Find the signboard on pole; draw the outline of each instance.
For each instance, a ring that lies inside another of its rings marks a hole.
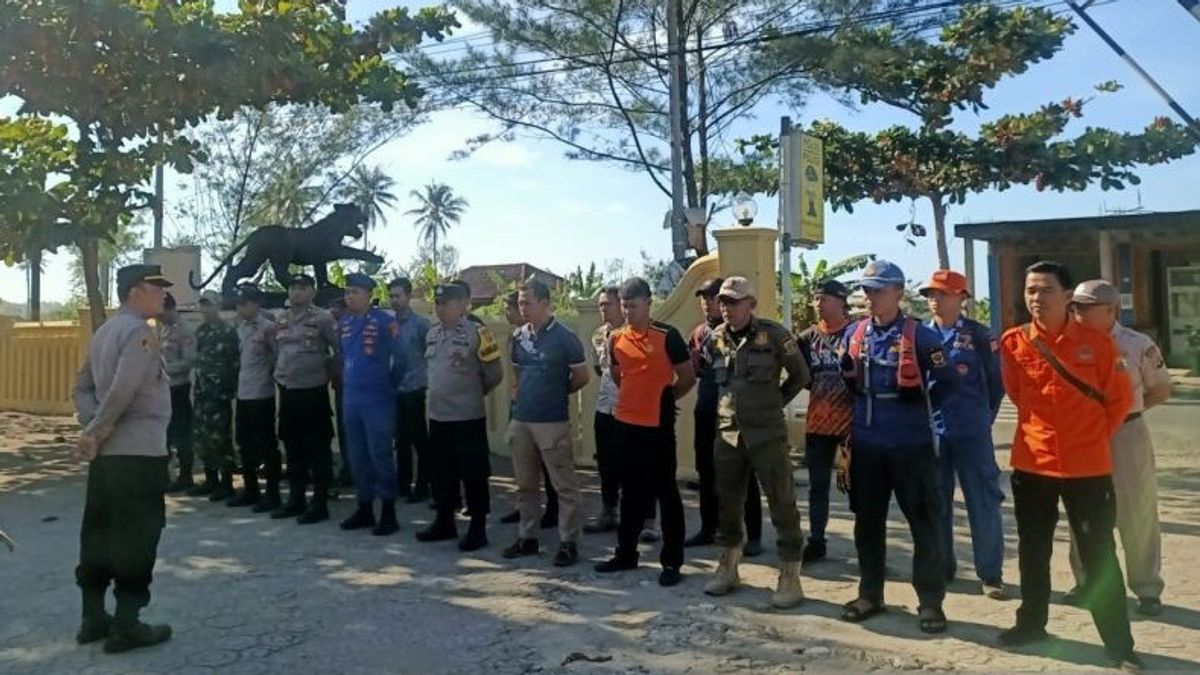
[[[810,247],[824,243],[825,208],[824,193],[823,142],[818,138],[794,130],[781,144],[781,167],[782,171],[780,196],[782,213],[781,222],[785,233],[790,234],[795,244]]]

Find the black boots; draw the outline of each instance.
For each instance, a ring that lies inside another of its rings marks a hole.
[[[195,487],[193,478],[190,472],[185,473],[181,471],[179,477],[167,486],[166,493],[178,493],[187,491]]]
[[[81,626],[76,636],[77,643],[82,645],[108,638],[113,618],[104,611],[105,590],[83,589],[82,594],[82,617]]]
[[[380,518],[378,523],[371,533],[375,536],[387,536],[393,534],[399,530],[399,525],[397,521],[395,510],[395,502],[392,500],[382,500]]]
[[[458,543],[459,550],[465,552],[475,551],[488,545],[488,540],[486,534],[486,517],[483,513],[472,516],[467,533]]]
[[[439,512],[434,522],[428,527],[416,533],[416,540],[423,542],[432,542],[453,539],[457,538],[457,531],[452,511],[446,511],[444,510]]]
[[[171,638],[172,632],[169,625],[151,625],[140,622],[138,618],[139,608],[127,608],[118,603],[116,616],[112,623],[111,631],[104,647],[105,653],[119,653],[143,647],[151,646],[165,642]]]
[[[313,498],[306,511],[296,519],[299,524],[314,524],[329,519],[329,514],[327,506],[328,496],[328,486],[316,486],[314,489]]]
[[[260,498],[258,502],[253,508],[253,513],[270,513],[280,508],[281,501],[280,496],[280,488],[279,481],[268,478],[266,486],[266,492]]]
[[[231,507],[237,507],[254,506],[258,504],[260,497],[256,470],[248,467],[243,469],[243,489],[241,493],[231,498],[227,501],[227,505]]]
[[[341,522],[339,526],[342,530],[356,530],[375,526],[376,522],[373,511],[373,506],[371,502],[359,502],[357,510],[352,515]]]
[[[290,487],[289,501],[286,505],[273,511],[270,516],[273,519],[280,519],[298,517],[306,512],[306,503],[305,494],[306,486],[302,483],[292,483]]]
[[[218,471],[218,479],[216,487],[208,497],[211,502],[221,502],[229,499],[234,496],[234,491],[232,479],[232,473],[230,468],[226,468]]]
[[[217,489],[218,481],[218,474],[216,470],[212,470],[205,468],[204,481],[199,485],[187,490],[186,495],[192,497],[206,496],[210,495]]]

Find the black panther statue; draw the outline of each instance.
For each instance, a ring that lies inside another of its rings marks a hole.
[[[343,238],[360,239],[364,233],[360,227],[369,220],[363,209],[354,204],[335,204],[333,212],[307,228],[293,228],[281,226],[264,226],[257,229],[229,254],[203,283],[197,284],[193,275],[189,275],[189,282],[192,288],[199,290],[211,282],[222,269],[228,267],[222,286],[222,296],[233,297],[239,282],[256,275],[265,263],[269,263],[278,282],[286,287],[291,281],[289,265],[312,265],[318,289],[329,286],[326,263],[337,260],[356,259],[375,264],[382,264],[384,259],[371,252],[342,245]],[[245,253],[236,264],[232,263],[233,257],[244,249]]]

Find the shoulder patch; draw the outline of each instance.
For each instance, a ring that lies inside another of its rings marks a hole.
[[[794,356],[799,350],[796,339],[790,334],[785,334],[782,344],[783,354],[786,356]]]
[[[934,367],[943,367],[946,363],[945,353],[940,349],[936,349],[930,353],[930,361]]]
[[[484,363],[489,363],[498,360],[501,356],[499,347],[491,330],[485,325],[481,323],[476,326],[479,339],[479,345],[477,354],[480,361]]]

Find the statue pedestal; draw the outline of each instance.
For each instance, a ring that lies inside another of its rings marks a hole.
[[[163,273],[174,285],[170,290],[179,307],[194,307],[198,301],[200,292],[192,288],[188,276],[194,276],[198,282],[204,280],[200,277],[201,269],[201,249],[197,246],[184,246],[172,248],[143,249],[143,263],[160,265]]]

